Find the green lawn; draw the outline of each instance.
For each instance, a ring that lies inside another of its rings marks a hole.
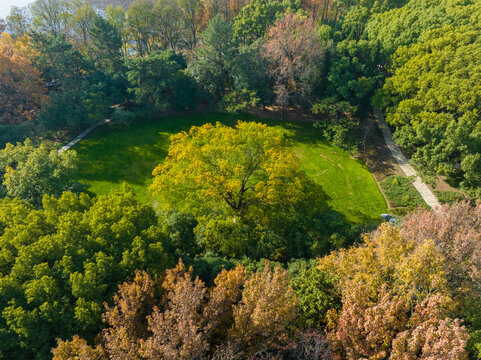
[[[119,187],[124,182],[130,184],[135,190],[142,201],[150,202],[154,200],[147,189],[152,180],[151,172],[155,166],[165,158],[168,148],[170,135],[183,130],[187,130],[193,125],[201,125],[207,122],[222,122],[230,125],[230,116],[214,113],[163,117],[157,119],[137,121],[128,128],[124,126],[106,126],[99,128],[75,147],[80,159],[80,180],[90,185],[90,191],[97,194],[106,194],[110,189]],[[314,129],[311,123],[298,122],[288,123],[258,118],[252,115],[241,115],[236,119],[261,121],[285,129],[291,145],[301,160],[303,168],[310,178],[322,186],[328,197],[328,204],[335,210],[346,216],[347,220],[358,223],[365,223],[379,219],[380,214],[387,211],[385,202],[366,166],[358,161],[351,158],[347,152],[327,145],[319,141],[318,130]]]

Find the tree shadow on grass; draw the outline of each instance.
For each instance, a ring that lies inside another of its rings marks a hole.
[[[78,177],[83,180],[92,181],[101,181],[115,183],[127,182],[131,184],[140,185],[144,184],[148,179],[152,177],[152,172],[156,165],[166,157],[168,148],[170,142],[168,134],[157,132],[141,138],[129,135],[127,129],[125,133],[115,130],[109,135],[105,130],[101,133],[93,134],[92,137],[82,142],[76,149],[79,155],[79,170]]]

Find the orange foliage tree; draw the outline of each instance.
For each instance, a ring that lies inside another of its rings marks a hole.
[[[36,58],[37,54],[30,43],[30,39],[26,36],[13,40],[9,33],[0,33],[0,125],[11,124],[18,124],[27,121],[31,121],[35,116],[40,108],[41,104],[47,99],[44,90],[41,85],[41,80],[39,71],[33,65],[31,60]]]
[[[419,359],[467,359],[466,345],[469,335],[459,319],[453,319],[453,305],[446,272],[446,258],[431,238],[410,238],[402,235],[399,228],[384,223],[375,233],[365,236],[362,246],[336,252],[320,260],[320,268],[339,278],[339,286],[342,292],[342,310],[338,313],[332,311],[328,314],[331,339],[337,342],[337,352],[346,354],[349,359],[365,358],[370,359],[412,360]]]
[[[224,349],[222,345],[226,344],[238,350],[238,358],[247,358],[252,354],[262,349],[280,346],[288,340],[286,333],[296,314],[296,299],[288,283],[287,272],[278,268],[271,270],[267,263],[262,273],[248,275],[244,267],[240,265],[231,271],[224,270],[216,277],[213,287],[209,288],[197,277],[194,278],[192,268],[187,269],[181,260],[176,267],[167,271],[162,283],[157,286],[145,272],[137,273],[132,283],[125,283],[120,286],[112,307],[107,306],[107,311],[104,318],[108,326],[102,334],[100,343],[95,347],[89,345],[82,339],[75,337],[69,341],[59,340],[58,345],[53,351],[55,360],[65,360],[74,357],[90,356],[95,359],[170,359],[174,360],[200,358]],[[154,304],[156,289],[161,296]]]

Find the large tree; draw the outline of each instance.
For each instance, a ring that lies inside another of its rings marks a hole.
[[[116,290],[118,284],[134,274],[135,269],[145,270],[158,275],[164,270],[168,261],[161,242],[163,237],[153,209],[148,206],[139,204],[132,190],[124,190],[91,199],[87,194],[76,195],[66,192],[58,199],[48,196],[44,197],[41,210],[36,210],[30,205],[17,199],[0,199],[0,358],[33,359],[41,360],[51,358],[50,351],[57,338],[67,339],[77,333],[91,340],[102,327],[101,317],[104,301],[108,301]]]
[[[32,121],[42,105],[46,100],[45,92],[42,86],[41,74],[34,66],[32,62],[40,55],[33,48],[31,40],[28,36],[19,37],[15,40],[7,33],[0,33],[0,125],[11,124],[18,124],[27,121]]]
[[[130,6],[126,14],[127,16],[127,27],[130,37],[130,39],[134,41],[137,53],[142,57],[156,47],[156,13],[152,1],[148,0],[135,0]]]
[[[384,223],[375,233],[365,236],[364,241],[360,246],[334,253],[320,260],[320,268],[339,279],[338,285],[342,294],[342,310],[337,313],[333,311],[327,316],[330,320],[331,337],[339,342],[349,358],[394,359],[426,359],[430,357],[447,359],[467,359],[466,345],[469,337],[465,328],[458,319],[452,317],[461,316],[460,308],[453,313],[453,299],[456,295],[449,288],[450,275],[446,271],[448,263],[443,250],[428,236],[421,235],[417,238],[403,236],[398,228]],[[416,342],[409,342],[410,337],[415,338]],[[414,352],[420,357],[412,357]]]
[[[259,123],[239,122],[234,128],[219,123],[215,125],[209,124],[199,127],[192,127],[189,132],[182,132],[173,136],[168,158],[155,169],[152,190],[167,198],[176,193],[190,191],[189,198],[201,200],[205,205],[239,215],[247,212],[250,207],[264,204],[287,203],[293,202],[301,196],[302,192],[301,172],[297,158],[285,148],[285,140],[280,130]]]
[[[196,51],[194,60],[189,64],[188,71],[214,100],[218,101],[228,92],[233,88],[234,78],[234,69],[236,65],[236,58],[238,54],[238,49],[234,37],[234,32],[232,24],[223,19],[219,14],[209,22],[209,24],[202,34],[203,46]]]
[[[45,194],[58,197],[65,191],[79,191],[84,189],[84,186],[75,181],[76,161],[76,156],[75,152],[66,152],[58,154],[54,147],[43,144],[37,147],[28,140],[23,144],[16,144],[18,145],[7,144],[5,148],[0,151],[0,196],[4,192],[7,196],[21,198],[31,203],[37,207],[41,205],[43,196]]]
[[[270,62],[270,69],[275,79],[276,87],[277,102],[283,109],[289,105],[299,105],[309,97],[312,84],[318,76],[323,59],[324,49],[312,19],[293,14],[288,12],[283,19],[276,22],[274,26],[270,28],[267,41],[265,45],[265,56]]]

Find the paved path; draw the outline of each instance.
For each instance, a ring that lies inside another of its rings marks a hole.
[[[375,118],[378,126],[381,130],[387,146],[390,150],[393,156],[407,177],[414,176],[416,177],[413,184],[427,204],[433,209],[435,209],[441,206],[439,202],[435,196],[417,174],[413,167],[409,163],[408,159],[404,155],[399,147],[395,143],[393,140],[391,131],[387,125],[380,109],[375,108],[374,111]]]
[[[106,122],[99,122],[90,126],[69,142],[57,150],[59,154],[67,150],[68,150],[79,142],[84,138],[91,132],[98,127],[104,124]]]

